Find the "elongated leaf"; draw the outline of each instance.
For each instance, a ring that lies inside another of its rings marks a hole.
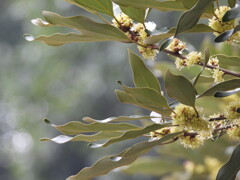
[[[128,131],[121,135],[122,136],[112,138],[106,142],[102,144],[96,144],[98,145],[93,144],[93,146],[100,147],[105,147],[111,145],[111,144],[126,140],[133,139],[143,135],[162,128],[168,126],[166,125],[155,124],[148,126],[143,129],[139,130]],[[91,148],[91,145],[90,146]]]
[[[72,141],[78,141],[93,142],[101,140],[103,140],[111,138],[117,137],[123,134],[123,132],[99,132],[99,133],[92,135],[88,135],[80,134],[76,136],[73,137],[64,135],[60,135],[56,137],[51,139],[49,138],[42,138],[41,141],[52,141],[56,143],[61,144],[66,143]]]
[[[191,9],[197,2],[199,0],[178,0],[182,3],[183,7],[185,7],[187,9]]]
[[[234,7],[226,12],[223,17],[222,20],[223,22],[227,22],[229,21],[237,18],[240,17],[240,1],[238,0],[237,1],[235,7]]]
[[[133,174],[153,175],[159,176],[164,175],[171,172],[182,171],[184,170],[184,166],[183,168],[182,164],[175,160],[175,161],[173,160],[165,159],[157,157],[139,157],[134,163],[127,167],[122,169],[122,170],[124,173]]]
[[[106,119],[102,120],[98,120],[88,117],[84,117],[83,120],[87,122],[91,122],[106,123],[113,122],[126,121],[130,121],[141,120],[154,118],[156,117],[146,116],[133,115],[131,116],[124,116],[114,117],[110,117]],[[156,118],[158,118],[157,116]]]
[[[236,88],[236,89],[228,91],[217,91],[214,95],[214,97],[225,97],[238,93],[240,90],[240,88]]]
[[[215,55],[211,56],[213,57],[217,57],[219,60],[220,67],[221,65],[236,66],[240,66],[240,57],[236,56],[229,56],[222,54],[217,54]]]
[[[190,106],[194,107],[195,105],[195,95],[196,97],[195,89],[190,81],[188,81],[185,77],[178,75],[174,75],[169,71],[167,71],[165,78],[165,87],[169,96],[177,99],[180,103]]]
[[[144,23],[145,17],[145,15],[146,9],[142,9],[130,7],[126,7],[122,6],[121,7],[120,6],[121,10],[131,18],[136,21],[142,23]]]
[[[108,132],[121,131],[134,130],[141,129],[141,127],[133,125],[126,123],[104,123],[106,124],[101,123],[97,123],[85,124],[77,121],[73,121],[65,124],[63,125],[55,125],[50,122],[50,121],[45,119],[45,121],[48,125],[49,124],[55,128],[59,131],[65,134],[72,135],[77,135],[81,133],[90,132],[102,132],[100,131]]]
[[[219,170],[216,180],[235,180],[236,175],[240,169],[240,145],[238,145],[233,152],[233,153],[229,161]]]
[[[182,11],[186,10],[182,5],[180,2],[176,1],[167,1],[149,0],[117,0],[113,0],[113,2],[120,5],[120,6],[124,6],[136,8],[143,8],[141,9],[153,8],[157,9],[161,11]]]
[[[223,42],[227,40],[229,39],[227,38],[229,38],[234,34],[239,31],[240,31],[240,25],[237,25],[235,28],[230,30],[226,31],[217,37],[215,38],[214,42],[218,43]]]
[[[52,46],[58,46],[63,45],[69,43],[87,42],[105,41],[109,41],[109,39],[97,38],[93,37],[89,37],[87,36],[74,33],[70,33],[66,34],[57,33],[49,36],[40,36],[35,38],[31,35],[25,35],[26,40],[31,41],[40,41]]]
[[[175,26],[174,28],[169,29],[167,32],[156,35],[154,35],[150,37],[148,37],[145,41],[146,44],[153,44],[158,42],[166,38],[168,38],[172,36],[174,36],[176,30]],[[198,33],[213,32],[214,30],[207,25],[203,24],[198,24],[191,29],[187,31],[181,33]]]
[[[214,0],[199,0],[197,4],[192,8],[184,13],[183,13],[178,22],[176,32],[175,31],[175,36],[183,32],[187,31],[191,29],[196,25],[204,11]]]
[[[134,82],[134,83],[136,87],[148,87],[153,89],[160,93],[161,93],[159,81],[158,80],[150,70],[149,70],[140,57],[135,54],[131,51],[128,52],[129,58],[129,59],[131,66],[133,74]]]
[[[85,9],[86,10],[91,12],[95,12],[94,11],[98,12],[111,16],[113,16],[113,8],[112,1],[110,0],[64,0],[70,3],[78,6]]]
[[[166,116],[170,116],[171,112],[170,109],[163,108],[158,106],[146,105],[141,104],[136,101],[132,96],[123,91],[119,90],[115,90],[115,92],[117,96],[119,101],[123,103],[130,104],[146,109],[150,111],[154,111],[158,113]]]
[[[237,88],[240,88],[240,79],[234,79],[230,80],[219,83],[216,85],[210,88],[201,94],[198,98],[206,96],[213,96],[216,92],[221,91],[226,91],[233,90]]]
[[[84,35],[91,37],[93,37],[99,39],[103,39],[115,41],[124,41],[128,42],[129,40],[124,33],[119,30],[119,29],[107,24],[103,24],[95,22],[85,17],[81,16],[64,17],[52,12],[44,11],[43,14],[48,23],[52,24],[53,25],[61,26],[75,29],[79,31]]]
[[[154,90],[149,88],[131,88],[124,85],[122,85],[123,88],[126,93],[130,95],[139,103],[145,105],[158,106],[162,108],[169,108],[166,99],[161,94]]]
[[[155,146],[160,145],[164,142],[169,140],[175,137],[181,133],[176,133],[174,134],[170,134],[166,136],[159,140],[151,142],[143,142],[136,144],[129,148],[124,150],[118,154],[117,154],[113,156],[108,156],[101,159],[95,163],[92,167],[88,167],[83,169],[76,175],[67,178],[67,180],[90,180],[98,176],[107,174],[109,172],[114,169],[119,167],[128,165],[135,161],[138,157],[145,153]]]

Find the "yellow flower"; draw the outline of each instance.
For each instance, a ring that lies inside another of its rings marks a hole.
[[[203,145],[204,141],[204,139],[200,136],[198,135],[193,137],[191,136],[181,136],[180,139],[181,144],[183,144],[185,148],[197,149],[198,148]]]
[[[227,119],[233,121],[231,122],[239,125],[240,125],[240,113],[238,112],[240,108],[240,98],[235,99],[237,100],[231,102],[226,108],[225,115],[226,113],[226,117]]]
[[[240,127],[238,126],[233,126],[233,127],[227,130],[227,133],[230,138],[234,140],[240,140]]]
[[[186,60],[184,59],[177,58],[175,62],[176,67],[179,71],[180,70],[186,66]]]
[[[213,74],[214,82],[219,83],[219,82],[223,82],[225,80],[223,78],[224,72],[220,70],[217,68],[215,70],[214,68],[212,72]]]
[[[182,130],[186,130],[203,131],[209,131],[210,129],[210,125],[208,121],[203,117],[198,116],[195,111],[193,107],[188,106],[181,104],[179,104],[179,105],[175,107],[175,113],[172,113],[171,116],[173,120],[172,124],[174,125],[178,125]],[[198,109],[199,111],[199,108]]]
[[[190,52],[186,57],[187,61],[186,59],[186,66],[190,67],[191,66],[200,62],[202,54],[200,53],[202,52],[198,52],[194,51],[192,52]]]
[[[112,20],[112,21],[114,25],[115,26],[119,28],[120,27],[121,24],[121,26],[130,28],[131,27],[133,22],[131,18],[125,14],[123,13],[120,14],[115,17],[117,18]],[[120,25],[119,24],[120,22]]]
[[[208,63],[210,65],[217,67],[219,66],[219,61],[217,57],[211,57]]]
[[[180,52],[181,53],[186,47],[186,43],[179,40],[180,39],[175,38],[171,41],[170,45],[165,49],[167,49],[173,52]]]

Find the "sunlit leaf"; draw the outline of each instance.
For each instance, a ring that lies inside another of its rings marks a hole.
[[[199,0],[195,6],[189,10],[183,13],[178,22],[176,32],[175,31],[175,36],[183,32],[187,31],[191,29],[196,25],[205,9],[213,2],[215,1],[213,0]]]
[[[108,24],[103,24],[95,22],[87,18],[82,16],[78,16],[64,17],[52,12],[44,11],[43,14],[48,23],[54,25],[66,27],[78,30],[79,31],[84,35],[95,38],[99,39],[103,39],[115,41],[124,41],[128,42],[129,40],[123,32],[122,32],[117,28]]]
[[[77,135],[81,133],[90,132],[102,132],[100,131],[109,132],[119,131],[136,130],[141,129],[141,127],[126,123],[97,123],[85,124],[77,121],[73,121],[65,124],[63,125],[55,125],[50,122],[50,121],[45,119],[45,122],[50,125],[57,129],[59,131],[65,134],[70,135]]]
[[[240,169],[240,145],[238,145],[233,152],[231,157],[229,161],[222,167],[221,168],[218,173],[216,180],[235,180],[237,174]]]
[[[147,67],[144,63],[142,59],[131,51],[129,51],[128,56],[129,54],[129,59],[131,66],[133,74],[134,82],[135,86],[138,87],[148,87],[153,89],[160,93],[161,93],[159,81],[158,80],[154,75]]]
[[[219,83],[216,85],[210,88],[201,94],[198,98],[206,96],[214,96],[215,93],[219,91],[226,91],[233,90],[237,88],[240,88],[240,79],[234,79],[230,80]]]
[[[61,144],[66,143],[72,141],[78,141],[93,142],[101,140],[103,140],[112,138],[117,137],[123,134],[125,132],[100,132],[92,135],[88,135],[80,134],[73,137],[64,135],[60,135],[56,137],[51,139],[52,138],[42,138],[41,141],[52,141],[56,143]]]
[[[70,3],[78,6],[82,8],[86,9],[86,10],[91,12],[94,11],[109,15],[109,16],[113,16],[113,8],[112,1],[110,0],[64,0]]]
[[[149,8],[153,8],[157,9],[161,11],[182,11],[186,10],[182,5],[180,2],[176,1],[167,1],[149,0],[117,0],[113,0],[113,2],[120,5],[120,6],[124,6],[138,8],[146,9]]]
[[[131,18],[136,21],[142,23],[144,23],[145,17],[145,15],[146,9],[142,9],[130,7],[126,7],[122,6],[121,7],[120,6],[121,10]]]
[[[155,146],[160,145],[164,142],[169,140],[175,137],[181,133],[174,133],[176,134],[171,134],[167,135],[161,139],[156,141],[150,142],[143,142],[136,144],[129,148],[124,150],[120,153],[113,156],[108,156],[101,159],[95,163],[92,167],[88,167],[83,169],[76,175],[67,178],[67,180],[90,180],[94,178],[95,177],[107,174],[109,172],[114,169],[119,167],[128,165],[135,161],[139,156],[145,153]]]
[[[69,43],[87,42],[105,41],[109,41],[108,39],[98,38],[100,39],[93,37],[89,37],[87,36],[74,33],[70,33],[66,34],[57,33],[49,36],[44,36],[44,35],[34,38],[33,36],[29,35],[25,35],[25,38],[30,41],[41,41],[49,45],[54,46],[58,46],[63,45]]]
[[[122,136],[112,138],[106,142],[102,144],[96,145],[96,147],[105,147],[111,145],[111,144],[126,140],[133,139],[143,135],[162,128],[168,126],[166,125],[155,124],[151,125],[139,130],[128,131],[121,135]]]
[[[180,103],[190,106],[194,107],[195,105],[195,99],[196,93],[194,88],[191,82],[189,81],[184,77],[179,75],[175,75],[173,74],[169,71],[167,71],[165,78],[165,87],[169,96],[177,99]]]
[[[115,92],[120,102],[128,104],[136,105],[137,106],[148,110],[157,112],[158,113],[163,115],[168,116],[171,114],[171,110],[169,109],[163,108],[159,106],[155,106],[142,104],[138,103],[132,96],[123,91],[119,90],[115,90]]]
[[[175,27],[168,30],[169,31],[156,35],[152,35],[154,36],[148,37],[145,41],[145,43],[150,44],[156,43],[164,39],[168,38],[172,36],[174,36],[176,29]],[[207,25],[203,24],[198,24],[191,29],[187,31],[181,33],[198,33],[213,32],[214,30]]]

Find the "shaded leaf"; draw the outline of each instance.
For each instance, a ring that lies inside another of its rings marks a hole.
[[[161,45],[159,49],[159,51],[162,51],[169,46],[173,38],[173,36],[169,38],[164,41]]]
[[[217,91],[214,95],[214,97],[225,97],[238,93],[240,90],[240,88],[236,88],[236,89],[228,91]]]
[[[108,24],[104,24],[95,22],[85,17],[81,16],[64,17],[52,12],[44,11],[43,14],[48,23],[52,24],[53,25],[61,26],[75,29],[79,31],[84,35],[95,38],[99,39],[103,39],[115,41],[122,41],[129,42],[129,40],[123,32],[117,28]]]
[[[106,142],[102,144],[97,144],[96,147],[105,147],[111,145],[111,144],[126,140],[133,139],[143,135],[162,128],[168,126],[166,125],[155,124],[151,125],[139,130],[128,131],[121,135],[122,136],[112,138]],[[91,148],[91,145],[90,146]]]
[[[101,123],[97,123],[85,124],[77,121],[73,121],[65,124],[63,125],[55,125],[50,122],[50,121],[45,119],[44,122],[52,126],[62,133],[70,135],[77,135],[81,133],[90,132],[99,132],[103,131],[106,132],[121,131],[134,130],[141,129],[141,127],[133,125],[126,123],[104,123],[106,124]]]
[[[175,27],[168,30],[168,31],[157,35],[153,35],[153,36],[147,38],[145,41],[146,44],[153,44],[158,42],[166,38],[168,38],[172,36],[174,36],[176,29]],[[181,33],[198,33],[213,32],[214,30],[210,27],[208,25],[202,24],[198,24],[191,29],[187,31]]]
[[[231,8],[235,6],[236,2],[236,0],[228,0],[228,3]]]
[[[236,175],[240,169],[240,145],[238,145],[233,152],[231,157],[229,161],[223,166],[222,166],[217,175],[217,176],[216,180],[235,180]]]
[[[227,22],[237,18],[240,17],[240,1],[238,0],[237,1],[235,7],[232,8],[226,12],[222,18],[223,23],[224,22]]]
[[[160,145],[164,142],[169,140],[182,133],[173,133],[175,134],[171,134],[167,135],[161,139],[156,141],[150,142],[143,142],[136,144],[131,147],[124,150],[118,154],[117,154],[113,156],[108,156],[101,159],[95,163],[92,167],[88,167],[83,169],[76,175],[67,178],[67,180],[90,180],[95,177],[106,174],[112,170],[119,167],[128,165],[135,161],[139,156],[145,153],[155,146]]]
[[[88,117],[84,117],[83,120],[87,122],[91,122],[106,123],[110,122],[123,121],[132,121],[137,120],[150,119],[155,117],[147,116],[141,116],[137,115],[133,115],[131,116],[124,116],[114,117],[110,117],[106,119],[102,120],[98,120]]]
[[[141,9],[153,8],[157,9],[161,11],[182,11],[186,10],[182,5],[180,2],[176,1],[167,1],[149,0],[117,0],[113,0],[113,2],[120,5],[120,6],[124,6],[136,8],[143,8]]]
[[[52,138],[42,138],[41,141],[52,141],[56,143],[61,144],[66,143],[72,141],[78,141],[93,142],[101,140],[103,140],[111,138],[117,137],[123,134],[123,132],[100,132],[92,135],[88,135],[80,134],[76,136],[73,137],[64,135],[60,135],[56,137],[51,139]]]
[[[26,40],[31,41],[40,41],[52,46],[58,46],[63,45],[69,43],[87,42],[105,41],[109,41],[108,39],[104,39],[98,38],[100,39],[93,37],[89,37],[87,36],[74,33],[70,33],[66,34],[57,33],[49,36],[44,36],[44,35],[34,38],[33,36],[29,35],[25,35]]]
[[[234,66],[240,66],[240,57],[238,56],[228,56],[224,54],[216,54],[211,57],[217,57],[219,60],[220,67],[221,65]]]
[[[119,90],[115,90],[115,92],[120,102],[124,103],[129,104],[135,105],[148,110],[157,112],[158,113],[163,115],[168,116],[171,114],[171,110],[169,109],[165,109],[161,107],[157,106],[148,105],[144,105],[139,103],[130,95],[123,91]]]
[[[178,22],[177,27],[175,34],[175,36],[183,32],[187,31],[191,29],[196,25],[205,9],[213,2],[215,1],[213,0],[199,0],[195,6],[189,10],[183,13],[180,18]]]
[[[158,80],[151,71],[147,68],[142,59],[131,51],[128,52],[129,58],[129,59],[131,66],[133,74],[134,82],[134,83],[136,87],[148,87],[153,89],[160,93],[161,93],[159,81]]]
[[[141,23],[144,23],[145,17],[145,11],[146,11],[145,9],[141,9],[137,8],[129,7],[120,6],[121,10],[127,15],[134,20]]]
[[[234,79],[230,80],[219,83],[216,85],[210,88],[201,94],[198,98],[206,96],[214,96],[215,93],[219,91],[226,91],[233,90],[237,88],[240,88],[240,79]]]
[[[217,37],[215,38],[214,42],[218,43],[223,42],[227,40],[234,34],[239,31],[240,31],[240,25],[237,25],[235,28],[230,30],[226,31]]]
[[[177,99],[180,103],[190,106],[194,107],[195,105],[195,95],[196,97],[195,89],[190,81],[189,81],[184,77],[179,75],[175,75],[173,74],[169,71],[167,71],[165,78],[165,87],[169,96]]]
[[[93,12],[95,11],[98,12],[109,15],[109,16],[113,16],[113,8],[112,1],[110,0],[64,0],[67,1],[69,3],[76,5],[88,11]]]

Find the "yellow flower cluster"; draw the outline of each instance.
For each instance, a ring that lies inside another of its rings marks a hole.
[[[234,140],[240,140],[240,126],[236,125],[234,125],[234,126],[227,130],[227,133],[230,138]]]
[[[226,115],[226,117],[231,123],[236,124],[240,126],[240,111],[239,113],[240,109],[240,98],[237,98],[237,99],[233,101],[230,103],[229,104],[226,108],[225,117]]]
[[[173,133],[171,131],[171,127],[167,127],[160,129],[150,133],[150,136],[154,138],[160,138],[170,133]]]
[[[198,116],[195,111],[193,107],[188,106],[181,104],[175,107],[175,113],[172,113],[171,116],[173,120],[172,124],[174,125],[178,125],[179,128],[183,130],[187,130],[202,131],[209,131],[210,127],[210,125],[208,121],[203,117]]]
[[[218,36],[226,31],[233,29],[234,29],[235,25],[235,20],[232,20],[227,22],[223,22],[222,19],[224,15],[227,11],[231,9],[230,7],[226,6],[221,6],[215,10],[214,15],[210,20],[209,18],[209,26],[216,32],[212,33],[216,36]],[[227,40],[231,43],[233,41],[239,41],[239,39],[240,33],[238,32],[233,35]]]
[[[171,42],[170,44],[166,49],[173,52],[177,52],[181,53],[185,48],[186,50],[186,43],[179,40],[180,39],[174,38]]]
[[[181,144],[183,144],[185,148],[197,149],[198,148],[203,145],[205,139],[203,138],[199,135],[195,136],[180,136],[180,140]]]
[[[113,19],[113,21],[112,21],[115,27],[116,27],[120,28],[121,27],[119,26],[124,27],[130,28],[132,26],[133,22],[133,20],[126,15],[127,14],[122,13],[120,14],[115,17],[117,19]]]
[[[139,44],[138,47],[138,49],[142,56],[146,59],[154,60],[155,59],[157,54],[159,51],[150,47],[148,47],[148,45],[144,43],[144,40],[148,37],[148,33],[147,35],[146,30],[143,24],[141,23],[134,24],[132,19],[128,16],[123,13],[122,13],[115,17],[117,18],[113,20],[113,24],[114,26],[119,28],[123,31],[124,31],[127,36],[132,40]]]
[[[177,69],[181,70],[182,68],[187,66],[188,67],[193,66],[195,64],[199,63],[201,59],[202,55],[202,53],[200,52],[193,51],[189,53],[186,57],[186,59],[183,59],[177,58],[175,62],[176,66]]]
[[[224,81],[223,74],[224,76],[224,72],[219,69],[219,61],[217,57],[211,57],[208,63],[210,65],[216,67],[213,69],[209,69],[209,68],[207,69],[211,71],[211,73],[213,73],[214,82],[217,83],[222,82]]]

